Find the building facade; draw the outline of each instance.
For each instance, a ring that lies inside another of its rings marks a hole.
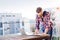
[[[0,13],[0,35],[13,34],[21,32],[20,31],[21,23],[20,23],[22,18],[21,15],[22,14],[14,13]]]

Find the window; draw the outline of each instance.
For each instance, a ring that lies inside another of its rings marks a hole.
[[[3,30],[0,30],[0,35],[3,35]]]
[[[4,15],[1,16],[4,17]]]
[[[0,22],[0,28],[4,27],[2,26],[2,22]]]
[[[8,15],[5,16],[8,17]]]
[[[21,23],[18,21],[16,21],[16,23]]]
[[[24,26],[24,21],[22,21],[22,26]]]
[[[11,17],[11,15],[6,15],[6,17]]]
[[[12,16],[15,17],[15,15]]]
[[[8,16],[11,17],[11,15]]]
[[[4,22],[4,24],[7,24],[7,22]]]

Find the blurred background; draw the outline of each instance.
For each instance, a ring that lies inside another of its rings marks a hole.
[[[16,35],[14,34],[21,35],[27,35],[25,34],[29,35],[33,35],[35,30],[35,25],[36,21],[35,23],[36,19],[35,21],[36,15],[36,8],[38,7],[42,7],[43,11],[44,11],[44,10],[49,12],[50,14],[51,20],[53,23],[53,36],[54,38],[52,39],[56,40],[60,39],[60,24],[59,26],[60,22],[60,0],[0,0],[0,35],[3,35],[1,36],[6,35],[12,34]]]

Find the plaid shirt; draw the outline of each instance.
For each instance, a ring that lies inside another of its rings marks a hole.
[[[51,28],[52,26],[52,22],[50,20],[50,16],[47,17],[46,15],[45,17],[43,17],[43,21],[44,28]],[[36,27],[39,31],[40,28],[39,27],[40,22],[42,19],[42,18],[41,18],[37,16],[36,17]]]
[[[41,20],[42,20],[40,17],[36,16],[36,28],[39,29],[39,25]]]

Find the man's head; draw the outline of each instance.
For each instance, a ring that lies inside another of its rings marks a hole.
[[[41,16],[42,14],[42,8],[40,7],[39,6],[36,10],[36,12],[39,13],[37,14]]]
[[[44,11],[43,13],[43,17],[47,16],[47,11]]]

